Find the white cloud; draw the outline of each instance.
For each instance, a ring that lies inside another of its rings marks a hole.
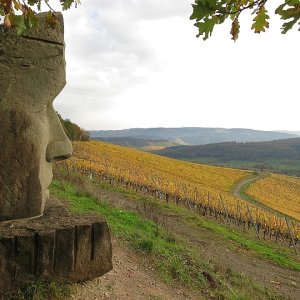
[[[297,57],[299,50],[297,31],[283,36],[278,32],[282,22],[272,16],[268,33],[258,35],[250,32],[252,16],[246,14],[241,23],[240,39],[234,44],[230,39],[230,24],[225,24],[214,30],[213,37],[205,42],[195,38],[196,30],[189,18],[192,1],[180,0],[115,0],[83,1],[81,7],[65,12],[67,70],[68,74],[68,85],[59,97],[56,106],[62,115],[71,119],[87,129],[101,129],[156,126],[200,126],[245,127],[260,129],[300,129],[297,119],[298,103],[298,75],[299,63]],[[276,5],[272,3],[271,12]]]

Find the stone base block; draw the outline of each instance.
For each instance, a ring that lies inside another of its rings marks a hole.
[[[0,292],[11,290],[25,286],[28,282],[37,280],[42,281],[71,282],[85,281],[100,276],[104,274],[112,269],[112,250],[110,233],[107,224],[103,218],[96,214],[74,214],[67,211],[56,199],[49,200],[43,216],[35,219],[10,221],[0,222]]]

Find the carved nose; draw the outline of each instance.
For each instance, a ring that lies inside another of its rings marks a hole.
[[[46,155],[46,159],[49,163],[50,162],[58,161],[66,159],[70,157],[73,151],[73,149],[71,141],[68,139],[64,140],[66,141],[56,141],[50,142],[47,148]]]
[[[48,108],[48,112],[49,132],[50,132],[49,137],[49,142],[46,151],[46,161],[51,162],[58,161],[66,159],[70,157],[73,151],[72,143],[71,142],[65,133],[63,129],[59,119],[52,105]]]

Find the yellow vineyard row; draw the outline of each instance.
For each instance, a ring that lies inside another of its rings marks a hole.
[[[283,175],[271,174],[271,175],[261,178],[251,185],[249,187],[246,191],[250,196],[278,211],[291,216],[296,219],[300,221],[300,179],[298,178]]]
[[[71,159],[60,163],[61,165],[72,171],[99,176],[108,175],[124,184],[129,183],[146,188],[149,191],[158,191],[165,194],[166,197],[174,197],[180,201],[187,201],[204,206],[211,207],[216,210],[224,213],[235,218],[249,222],[252,216],[254,221],[262,227],[266,227],[277,230],[283,233],[287,232],[287,227],[284,221],[273,214],[269,212],[254,206],[235,197],[232,192],[232,188],[236,183],[250,174],[249,172],[241,170],[196,164],[180,161],[143,152],[128,148],[100,142],[90,141],[92,142],[78,142],[74,143],[74,154]],[[300,229],[297,224],[294,228],[295,231],[300,238]]]

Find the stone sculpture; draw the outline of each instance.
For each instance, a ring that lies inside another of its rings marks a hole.
[[[53,101],[63,88],[66,82],[65,68],[63,19],[61,14],[56,15],[58,22],[54,29],[46,26],[46,14],[39,14],[38,19],[40,24],[38,28],[30,31],[23,36],[18,36],[14,30],[8,30],[0,25],[0,220],[11,220],[39,216],[43,214],[45,203],[48,197],[48,188],[52,179],[52,161],[64,159],[70,156],[72,152],[72,145],[63,130],[60,122],[52,105]]]
[[[56,200],[50,199],[45,203],[49,195],[48,190],[52,177],[52,162],[70,157],[73,148],[64,131],[51,103],[65,85],[65,69],[63,23],[62,14],[56,14],[58,24],[52,29],[46,26],[46,14],[38,14],[39,24],[38,29],[32,30],[21,37],[11,30],[7,30],[0,26],[0,292],[11,290],[25,286],[32,281],[46,281],[69,282],[88,280],[102,275],[112,269],[112,252],[110,232],[106,221],[97,214],[72,214]]]

